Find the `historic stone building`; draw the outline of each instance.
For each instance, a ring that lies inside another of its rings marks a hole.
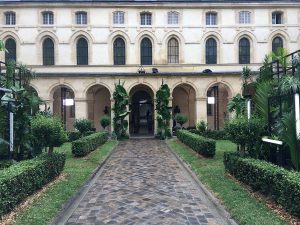
[[[253,71],[258,69],[265,55],[281,46],[292,52],[300,48],[300,0],[267,1],[253,0],[244,1],[240,0],[187,0],[129,1],[89,0],[68,1],[50,0],[45,1],[29,0],[0,0],[0,39],[4,40],[8,52],[4,53],[0,56],[1,61],[12,59],[27,65],[35,70],[38,76],[32,83],[33,87],[54,113],[62,118],[68,129],[72,129],[73,118],[88,118],[93,120],[96,128],[100,130],[99,119],[105,114],[111,115],[112,97],[115,82],[125,82],[125,86],[130,96],[132,112],[129,116],[129,134],[153,133],[156,128],[154,103],[155,95],[162,82],[167,83],[171,89],[172,95],[170,103],[173,107],[173,113],[182,113],[187,115],[189,120],[184,127],[194,127],[197,121],[204,120],[208,121],[209,127],[215,129],[222,128],[227,117],[226,104],[231,97],[241,92],[240,72],[243,66],[248,65]],[[215,104],[208,104],[207,97],[215,97]]]

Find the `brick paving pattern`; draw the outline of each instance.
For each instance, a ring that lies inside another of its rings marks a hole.
[[[199,193],[199,189],[190,176],[174,156],[167,148],[166,144],[162,141],[153,139],[141,139],[137,140],[129,140],[120,143],[116,150],[107,162],[101,174],[97,178],[66,223],[68,225],[75,225],[82,224],[86,225],[97,224],[135,224],[139,225],[144,224],[170,224],[174,225],[185,224],[189,225],[204,224],[218,224],[213,214],[203,201]]]

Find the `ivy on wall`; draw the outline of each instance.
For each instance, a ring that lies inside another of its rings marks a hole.
[[[170,95],[170,89],[167,84],[162,84],[160,88],[157,92],[156,94],[156,98],[157,122],[158,127],[157,136],[162,139],[164,139],[171,136],[170,124],[172,107],[168,107]]]
[[[114,104],[113,110],[114,114],[113,122],[114,132],[115,136],[116,134],[117,139],[120,139],[127,138],[128,121],[124,118],[130,113],[127,109],[127,107],[129,103],[129,97],[124,87],[124,83],[121,84],[119,80],[119,84],[115,84],[115,90],[113,94]]]

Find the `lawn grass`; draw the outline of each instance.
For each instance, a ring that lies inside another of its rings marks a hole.
[[[242,225],[277,225],[290,224],[283,220],[263,203],[253,197],[242,187],[234,181],[224,176],[223,154],[227,151],[236,151],[236,145],[229,141],[221,140],[217,141],[216,146],[216,156],[212,159],[204,159],[197,157],[195,152],[176,139],[171,139],[167,141],[167,143],[171,149],[185,161],[191,168],[203,184],[208,187],[223,204],[237,222]]]
[[[87,156],[83,158],[74,158],[71,152],[71,143],[67,143],[60,147],[55,150],[59,152],[64,152],[66,155],[66,164],[63,173],[66,177],[63,180],[51,186],[47,192],[40,197],[35,200],[32,205],[23,212],[18,215],[16,220],[14,224],[21,225],[42,225],[47,224],[56,216],[58,212],[61,208],[64,203],[78,191],[85,181],[89,178],[91,174],[95,169],[105,158],[114,148],[118,143],[115,141],[108,141],[98,149],[94,151]]]

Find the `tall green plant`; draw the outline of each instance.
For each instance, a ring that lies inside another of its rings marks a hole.
[[[169,107],[170,89],[167,84],[162,84],[160,88],[156,93],[156,105],[157,117],[158,131],[157,135],[162,139],[164,139],[171,136],[170,126],[171,114],[172,107]]]
[[[288,55],[288,53],[286,49],[284,48],[279,48],[281,47],[277,48],[276,52],[272,52],[271,54],[271,58],[274,60],[278,60],[280,64],[283,68],[287,68],[287,67],[289,63],[286,59],[286,57],[284,56]]]
[[[124,118],[131,112],[127,110],[127,108],[129,104],[129,97],[124,87],[124,83],[121,84],[119,80],[119,84],[115,84],[115,90],[113,94],[114,104],[113,108],[112,109],[114,113],[113,123],[114,131],[118,139],[127,138],[128,121]]]
[[[236,94],[228,104],[227,107],[228,111],[232,113],[233,112],[235,112],[235,116],[238,117],[244,114],[246,110],[246,99],[239,94]]]
[[[299,171],[300,169],[300,140],[297,139],[296,130],[296,125],[295,116],[294,112],[291,112],[283,114],[282,118],[279,124],[279,135],[282,140],[287,144],[290,150],[291,157],[292,163],[295,169]]]

